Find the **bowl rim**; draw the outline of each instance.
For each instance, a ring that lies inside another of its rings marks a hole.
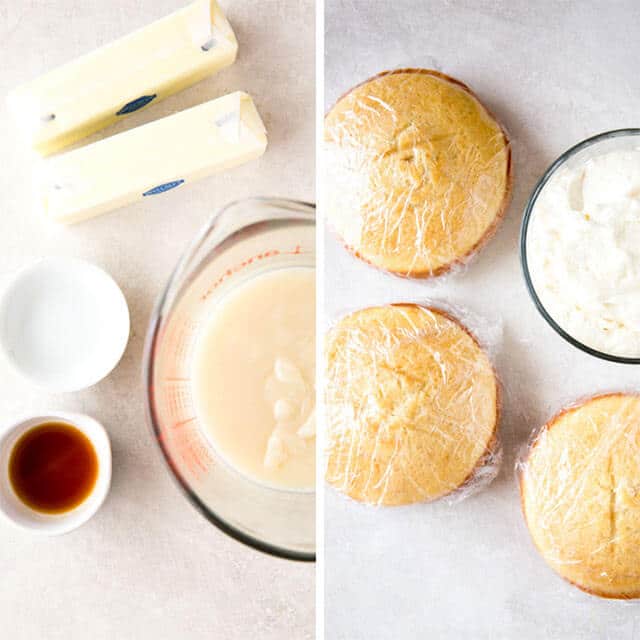
[[[284,209],[297,209],[297,215],[302,214],[303,218],[315,223],[315,204],[307,201],[273,197],[250,197],[235,200],[217,209],[213,215],[183,252],[161,293],[152,311],[146,336],[142,360],[142,381],[145,399],[145,412],[148,424],[172,478],[189,501],[207,520],[228,536],[254,549],[275,557],[302,562],[315,562],[317,553],[292,550],[266,542],[239,529],[211,510],[204,503],[194,492],[173,464],[160,434],[160,430],[153,406],[152,398],[154,390],[153,383],[154,368],[152,355],[157,341],[163,310],[169,293],[175,280],[182,275],[190,258],[196,253],[220,217],[229,210],[239,205],[249,205],[254,204]]]
[[[537,294],[530,274],[527,253],[527,237],[530,220],[538,198],[542,190],[550,179],[560,167],[564,165],[569,159],[582,150],[608,139],[628,137],[638,137],[640,142],[640,128],[623,128],[603,132],[585,139],[566,150],[547,168],[536,184],[526,204],[521,225],[519,242],[520,246],[520,263],[527,290],[538,311],[550,327],[567,342],[576,348],[594,357],[614,363],[635,365],[640,364],[640,357],[631,357],[619,356],[600,351],[584,344],[572,336],[557,323],[546,309]]]

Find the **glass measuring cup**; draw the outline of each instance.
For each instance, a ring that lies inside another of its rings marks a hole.
[[[194,408],[191,387],[191,369],[195,346],[203,320],[227,292],[250,279],[267,271],[289,267],[315,267],[315,207],[310,204],[286,200],[257,198],[234,202],[217,213],[179,262],[152,316],[147,336],[143,365],[148,420],[170,470],[189,499],[207,519],[227,534],[250,546],[279,557],[310,561],[315,560],[315,492],[287,490],[262,485],[238,472],[217,451],[201,428]]]

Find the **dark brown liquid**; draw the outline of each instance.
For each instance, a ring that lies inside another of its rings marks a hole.
[[[68,424],[60,422],[50,422],[33,428],[20,437],[12,451],[9,463],[9,477],[15,493],[28,506],[37,511],[48,513],[59,513],[71,510],[87,498],[95,485],[98,469],[97,455],[89,439],[78,429]]]

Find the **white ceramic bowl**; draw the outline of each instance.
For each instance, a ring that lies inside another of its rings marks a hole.
[[[54,257],[42,259],[20,271],[0,296],[0,347],[15,370],[37,387],[52,392],[66,392],[79,390],[93,385],[109,374],[122,357],[128,341],[130,326],[128,307],[124,296],[115,281],[104,271],[91,263],[73,258]]]
[[[75,529],[90,519],[98,510],[103,503],[110,488],[112,467],[110,442],[104,427],[90,416],[66,412],[52,412],[47,414],[24,418],[4,428],[0,434],[0,512],[14,524],[38,534],[55,535],[66,533]],[[23,503],[14,491],[9,478],[9,461],[13,448],[21,436],[29,430],[42,424],[52,422],[64,422],[76,427],[91,441],[98,460],[98,473],[94,487],[88,497],[72,510],[58,514],[48,514],[35,511]]]

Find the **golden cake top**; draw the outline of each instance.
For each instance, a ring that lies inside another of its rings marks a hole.
[[[470,333],[444,311],[409,304],[364,308],[345,317],[328,333],[326,345],[327,370],[326,375],[326,478],[331,485],[357,500],[371,504],[396,505],[437,499],[465,485],[472,487],[477,471],[483,469],[485,480],[490,480],[497,469],[498,386],[490,360]]]
[[[405,69],[379,75],[356,87],[340,99],[327,115],[325,121],[325,194],[328,220],[350,249],[374,266],[405,276],[426,277],[440,274],[466,259],[491,235],[507,206],[511,183],[510,148],[504,131],[465,85],[436,71]]]
[[[548,423],[537,436],[521,466],[520,476],[523,511],[535,545],[551,567],[566,579],[587,592],[610,598],[640,598],[640,395],[612,394],[594,398],[578,406],[566,409]]]

